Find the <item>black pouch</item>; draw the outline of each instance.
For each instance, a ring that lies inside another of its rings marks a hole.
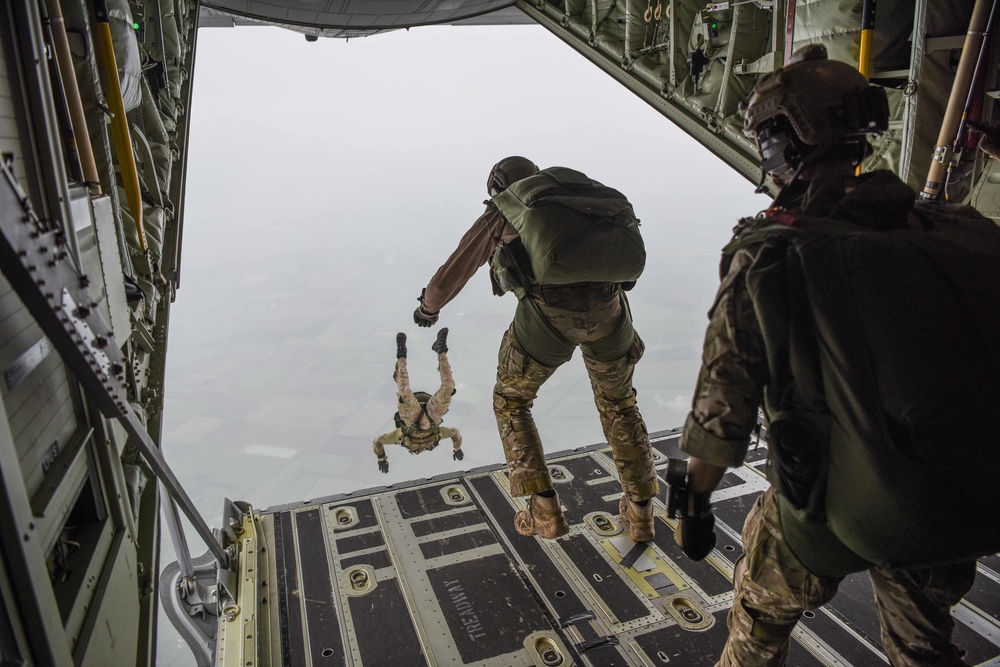
[[[828,467],[830,424],[829,417],[789,410],[783,410],[772,416],[767,426],[767,434],[770,451],[768,466],[768,477],[775,487],[796,509],[804,511],[810,520],[823,520],[825,516],[824,497]]]
[[[511,242],[502,244],[497,247],[490,262],[491,272],[491,281],[494,286],[494,294],[499,290],[499,295],[509,292],[513,292],[519,296],[530,285],[524,284],[522,278],[530,281],[531,272],[529,258],[519,238]]]

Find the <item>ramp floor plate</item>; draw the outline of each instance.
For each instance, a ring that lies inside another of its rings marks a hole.
[[[763,444],[749,452],[748,465],[728,473],[715,496],[718,546],[706,560],[695,563],[684,557],[673,541],[671,524],[663,516],[662,494],[657,500],[656,539],[647,545],[634,545],[617,514],[620,489],[608,448],[599,445],[550,456],[552,476],[571,527],[569,535],[554,541],[523,537],[513,530],[513,515],[524,503],[509,496],[505,469],[499,466],[392,488],[375,489],[265,510],[257,516],[267,526],[268,580],[274,582],[261,609],[281,631],[271,634],[282,645],[270,649],[286,665],[494,665],[510,667],[591,665],[595,667],[678,665],[713,666],[727,635],[726,615],[732,603],[731,576],[743,548],[739,538],[743,521],[756,496],[769,486],[761,473],[767,448]],[[864,573],[846,579],[833,603],[804,617],[795,630],[789,663],[798,666],[884,664],[870,582]],[[1000,664],[1000,557],[982,559],[976,585],[956,611],[956,639],[970,664]],[[653,434],[653,447],[666,456],[677,456],[678,431]]]

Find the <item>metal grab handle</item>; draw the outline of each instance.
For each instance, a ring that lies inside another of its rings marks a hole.
[[[141,252],[146,255],[149,251],[143,224],[143,209],[135,157],[132,149],[131,138],[119,78],[106,0],[95,0],[95,11],[97,19],[94,28],[97,54],[109,89],[107,99],[109,107],[113,114],[111,121],[114,141],[124,188],[130,211],[135,222]]]
[[[29,201],[6,164],[0,163],[0,246],[0,268],[30,313],[84,389],[106,417],[118,420],[138,447],[147,463],[169,494],[179,505],[222,567],[228,569],[229,557],[166,462],[160,450],[128,404],[124,378],[125,359],[115,345],[108,345],[107,332],[111,331],[98,310],[92,306],[85,290],[90,280],[64,261],[66,256],[54,232],[41,232],[42,226]]]

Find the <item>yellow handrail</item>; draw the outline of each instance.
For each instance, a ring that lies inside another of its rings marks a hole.
[[[873,30],[870,28],[862,29],[860,42],[859,71],[866,79],[870,79],[871,69],[871,47]]]
[[[106,0],[95,0],[96,19],[95,32],[96,50],[108,89],[107,103],[113,115],[111,120],[112,132],[128,205],[136,225],[140,249],[145,254],[149,252],[143,225],[143,211],[137,170],[120,84]]]
[[[862,7],[862,27],[860,39],[859,62],[858,67],[859,71],[866,79],[870,79],[871,69],[871,54],[872,36],[874,27],[876,0],[864,0]],[[862,165],[859,163],[856,168],[855,175],[860,176],[862,172]]]

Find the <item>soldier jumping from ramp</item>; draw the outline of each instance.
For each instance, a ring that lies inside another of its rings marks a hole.
[[[478,269],[489,262],[495,295],[513,291],[519,300],[514,321],[501,340],[494,397],[494,410],[510,473],[510,494],[528,497],[527,508],[515,514],[515,529],[522,535],[556,539],[570,530],[551,479],[531,408],[541,386],[580,346],[605,435],[610,444],[622,487],[619,511],[634,542],[652,541],[655,532],[653,500],[659,489],[646,427],[637,406],[632,382],[635,365],[643,354],[644,344],[635,332],[624,292],[633,285],[646,261],[636,218],[625,196],[574,170],[558,167],[541,170],[525,157],[513,156],[497,162],[488,176],[486,209],[423,290],[413,319],[418,326],[429,327],[437,323],[441,309],[461,291]],[[560,256],[561,265],[550,261],[557,253],[533,252],[540,247],[565,247],[577,250]],[[554,229],[559,238],[539,238]],[[608,232],[602,236],[592,235],[593,230]]]
[[[438,369],[441,379],[441,386],[433,396],[423,392],[413,392],[410,387],[407,369],[406,335],[402,332],[397,335],[397,360],[393,377],[396,382],[399,408],[394,417],[396,425],[394,430],[375,438],[373,448],[381,472],[388,473],[389,466],[384,444],[401,444],[413,454],[431,450],[437,447],[441,440],[451,438],[453,442],[453,458],[460,461],[465,457],[461,449],[462,439],[458,429],[440,426],[443,416],[449,411],[452,396],[455,392],[455,385],[447,354],[447,328],[442,328],[431,349],[438,354]]]

